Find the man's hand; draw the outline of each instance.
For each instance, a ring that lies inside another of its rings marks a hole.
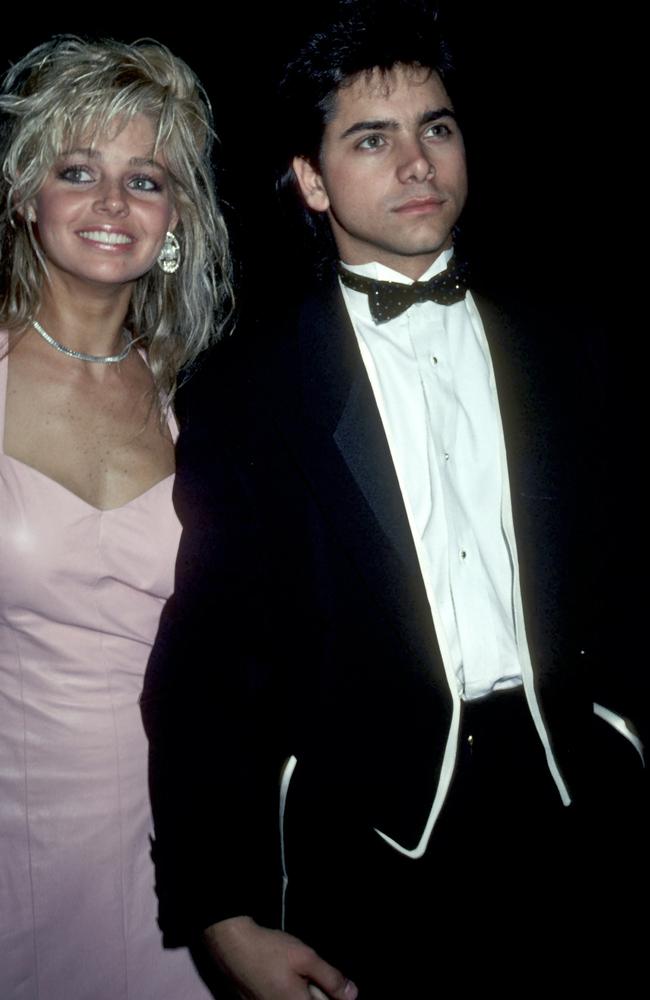
[[[230,978],[245,1000],[311,1000],[320,991],[332,1000],[356,1000],[358,989],[343,974],[320,958],[315,951],[296,938],[284,932],[259,926],[250,917],[242,916],[224,920],[209,927],[204,933],[204,941],[209,954]],[[310,983],[318,988],[310,992]]]

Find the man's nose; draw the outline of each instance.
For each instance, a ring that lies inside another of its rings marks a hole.
[[[403,147],[398,170],[398,176],[401,183],[421,182],[435,175],[435,166],[426,149],[418,139],[414,139]]]

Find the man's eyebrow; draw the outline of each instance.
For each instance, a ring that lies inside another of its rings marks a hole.
[[[429,111],[424,113],[419,120],[419,124],[422,125],[430,123],[439,120],[439,119],[449,117],[456,120],[456,114],[452,109],[445,107],[438,109]]]
[[[360,132],[371,131],[377,131],[398,130],[399,124],[396,120],[386,119],[375,119],[373,120],[364,120],[355,123],[346,129],[341,135],[342,139]]]
[[[397,120],[391,119],[372,119],[356,122],[350,126],[341,134],[340,138],[343,139],[355,134],[362,132],[385,131],[395,131],[400,128],[400,124]],[[437,109],[433,109],[422,114],[418,123],[420,126],[444,118],[448,117],[456,119],[455,112],[449,108],[445,107]]]

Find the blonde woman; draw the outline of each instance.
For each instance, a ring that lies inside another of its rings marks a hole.
[[[208,994],[185,952],[163,952],[155,919],[145,741],[137,708],[142,678],[163,603],[171,592],[180,529],[172,505],[175,426],[172,403],[177,376],[213,340],[223,323],[229,299],[227,236],[214,194],[209,160],[212,134],[209,105],[191,69],[158,44],[87,43],[65,36],[33,50],[10,71],[0,97],[0,511],[0,996],[25,1000],[191,1000]]]

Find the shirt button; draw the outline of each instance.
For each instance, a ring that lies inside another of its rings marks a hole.
[[[444,452],[444,457],[445,461],[448,461],[450,456],[448,452]]]
[[[466,551],[467,550],[460,550],[460,557],[462,560],[466,559],[467,554]]]
[[[438,358],[435,356],[431,356],[431,362],[433,366],[436,366],[438,363]]]

